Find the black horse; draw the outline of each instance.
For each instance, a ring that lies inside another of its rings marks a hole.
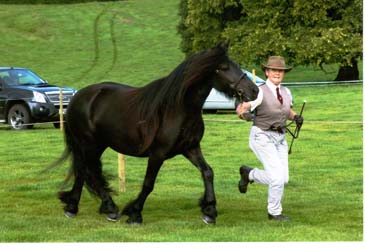
[[[183,155],[200,170],[204,182],[205,190],[200,202],[204,223],[214,223],[217,215],[216,204],[213,182],[213,171],[203,157],[200,146],[200,142],[203,136],[204,126],[201,111],[204,102],[213,87],[231,97],[236,96],[246,101],[255,99],[258,92],[257,86],[243,74],[239,66],[229,58],[225,47],[218,47],[193,55],[179,65],[167,76],[154,81],[143,87],[138,88],[111,82],[106,82],[87,86],[76,93],[68,107],[65,129],[65,137],[66,149],[56,165],[71,156],[72,160],[71,169],[66,181],[73,177],[74,183],[71,191],[61,191],[58,196],[65,205],[64,210],[66,216],[71,217],[77,214],[79,201],[84,183],[89,191],[101,199],[100,213],[106,214],[108,219],[114,221],[120,219],[120,215],[128,215],[128,223],[142,224],[142,212],[145,201],[154,188],[155,180],[164,161],[179,154]],[[124,154],[139,157],[148,157],[148,163],[142,189],[137,198],[128,204],[120,214],[118,208],[110,196],[111,189],[102,172],[102,165],[100,158],[107,147]]]

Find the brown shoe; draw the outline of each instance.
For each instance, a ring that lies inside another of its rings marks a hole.
[[[281,214],[279,215],[274,215],[268,214],[268,219],[271,220],[281,221],[285,221],[289,220],[289,217]]]
[[[239,191],[242,193],[246,193],[247,191],[248,184],[254,182],[249,180],[249,174],[252,169],[252,168],[245,166],[241,166],[240,168],[240,172],[241,178],[238,185]]]

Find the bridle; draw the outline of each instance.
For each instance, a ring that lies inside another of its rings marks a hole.
[[[242,73],[238,79],[237,81],[231,83],[230,86],[232,89],[236,90],[239,83],[245,76],[248,76],[244,73]]]
[[[247,74],[242,72],[242,73],[238,79],[237,81],[232,82],[229,84],[230,88],[236,91],[238,96],[234,95],[234,97],[238,98],[241,104],[242,101],[243,103],[243,98],[244,92],[241,90],[237,90],[237,87],[241,80],[247,76]],[[214,71],[218,74],[220,74],[220,70],[218,69],[217,69]],[[221,75],[225,78],[229,81],[224,75]]]

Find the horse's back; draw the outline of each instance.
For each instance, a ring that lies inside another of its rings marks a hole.
[[[122,84],[110,82],[101,83],[90,85],[78,91],[70,103],[67,114],[67,125],[73,133],[76,136],[81,140],[85,140],[89,142],[98,142],[115,149],[119,151],[127,151],[128,154],[133,154],[139,150],[133,147],[129,150],[118,148],[119,142],[134,142],[131,144],[139,144],[140,137],[136,128],[139,119],[136,117],[133,102],[133,97],[136,92],[137,88]]]
[[[132,90],[136,88],[127,85],[113,82],[103,82],[100,83],[89,85],[79,90],[72,99],[69,105],[68,109],[68,113],[72,114],[73,112],[77,111],[81,112],[91,108],[92,105],[102,96],[107,97],[117,92],[127,92]]]
[[[76,96],[81,94],[79,93],[82,93],[84,96],[87,92],[89,94],[93,94],[93,92],[106,91],[118,91],[116,90],[124,91],[122,90],[126,91],[131,90],[136,88],[122,83],[110,82],[102,82],[100,83],[92,84],[85,87],[81,89],[77,92]]]
[[[93,118],[94,114],[99,109],[99,106],[103,106],[103,104],[110,105],[109,103],[111,100],[111,96],[118,92],[127,92],[134,89],[133,87],[127,85],[111,82],[105,82],[89,85],[79,90],[72,99],[68,107],[67,111],[67,115],[66,119],[69,126],[73,127],[82,126],[86,129]]]

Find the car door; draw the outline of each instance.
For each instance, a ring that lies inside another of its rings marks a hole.
[[[4,80],[3,82],[1,77],[0,80],[0,122],[5,122],[5,113],[4,115],[5,109],[5,102],[6,100],[5,91],[6,93],[5,89],[5,85]]]

